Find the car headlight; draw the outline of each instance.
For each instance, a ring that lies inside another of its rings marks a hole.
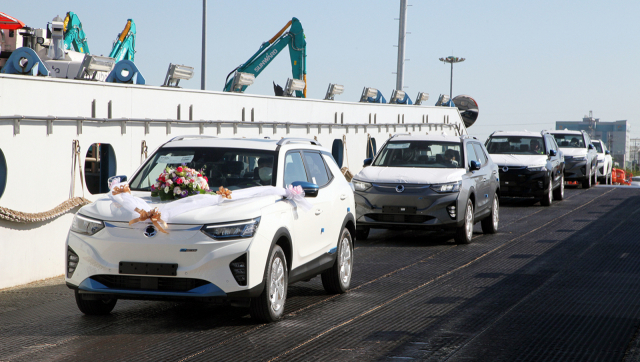
[[[355,191],[365,191],[372,187],[372,184],[367,182],[357,181],[359,180],[354,180],[352,181],[355,189]]]
[[[461,185],[461,181],[457,181],[459,182],[440,184],[432,185],[431,188],[433,190],[440,193],[446,193],[459,192],[460,190]]]
[[[99,220],[93,219],[80,214],[76,214],[73,220],[71,227],[71,231],[82,234],[88,235],[92,235],[103,229],[105,226],[103,222]]]
[[[214,224],[204,225],[201,230],[206,235],[214,239],[248,238],[253,237],[259,225],[260,217],[254,219],[222,224]]]
[[[545,165],[537,165],[535,166],[529,166],[526,168],[530,171],[536,172],[539,171],[547,171],[547,169]]]

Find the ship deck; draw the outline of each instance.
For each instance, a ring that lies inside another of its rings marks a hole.
[[[503,200],[499,234],[483,235],[478,223],[472,245],[453,245],[451,235],[444,236],[429,232],[373,230],[368,240],[356,242],[352,289],[344,295],[326,295],[318,278],[290,286],[285,319],[275,324],[255,324],[245,309],[184,303],[119,301],[110,317],[83,316],[76,307],[73,294],[61,277],[0,291],[0,361],[222,361],[405,360],[448,361],[636,361],[640,359],[640,209],[640,189],[597,187],[588,190],[567,188],[565,201],[545,207],[526,199]]]

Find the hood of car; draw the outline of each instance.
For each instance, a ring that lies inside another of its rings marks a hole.
[[[369,166],[360,171],[354,178],[358,180],[367,182],[386,183],[428,184],[434,184],[454,182],[461,180],[466,171],[464,168],[415,168],[393,167],[383,167]]]
[[[265,196],[242,200],[226,200],[220,205],[206,207],[190,211],[173,217],[169,220],[164,220],[171,224],[203,224],[225,222],[250,219],[261,215],[261,209],[266,206],[270,205],[282,198],[275,196]],[[79,212],[84,215],[103,221],[127,222],[138,217],[138,214],[134,214],[124,209],[113,204],[109,198],[106,196],[91,204],[83,207]],[[162,207],[171,201],[161,201],[156,197],[150,197],[150,193],[146,192],[132,192],[133,195],[139,197],[148,203],[152,207],[157,207],[162,214]]]
[[[573,157],[578,156],[585,156],[588,154],[588,150],[585,148],[560,148],[564,155],[565,156]]]
[[[544,165],[547,163],[548,157],[544,155],[524,155],[502,154],[490,154],[492,161],[500,167],[505,166],[523,166]]]

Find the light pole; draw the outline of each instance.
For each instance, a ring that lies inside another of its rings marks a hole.
[[[205,90],[206,86],[206,31],[207,23],[206,25],[207,15],[207,0],[203,0],[202,36],[202,43],[201,66],[202,71],[201,76],[201,90]]]
[[[452,94],[452,80],[453,68],[453,64],[456,63],[462,62],[466,59],[464,58],[460,58],[452,56],[448,56],[450,57],[443,58],[439,58],[439,60],[445,63],[450,63],[451,65],[451,71],[450,90],[450,99],[453,99]]]

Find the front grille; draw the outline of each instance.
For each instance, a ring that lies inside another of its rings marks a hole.
[[[172,292],[185,292],[204,285],[209,284],[209,282],[200,279],[182,278],[158,277],[136,276],[106,275],[97,275],[90,278],[112,289],[143,290],[154,290]]]
[[[379,222],[405,223],[423,223],[430,220],[435,218],[431,216],[419,215],[413,215],[391,214],[385,214],[378,213],[374,214],[366,214],[365,216]]]

